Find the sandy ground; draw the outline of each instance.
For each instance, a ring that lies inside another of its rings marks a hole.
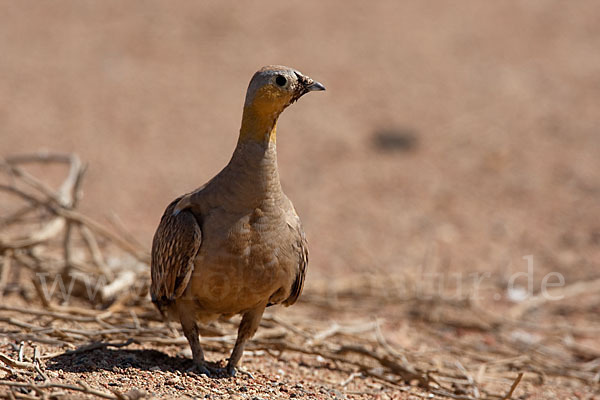
[[[147,247],[166,204],[176,196],[206,182],[229,160],[238,132],[245,89],[253,72],[264,64],[290,65],[325,84],[327,92],[308,95],[284,113],[278,127],[279,160],[283,186],[302,218],[312,253],[306,293],[325,293],[330,282],[364,279],[372,274],[417,275],[419,280],[403,283],[404,292],[423,284],[432,290],[455,289],[456,283],[480,276],[493,290],[481,291],[481,302],[491,309],[501,310],[509,303],[507,285],[516,272],[529,273],[527,257],[531,260],[532,294],[539,293],[544,278],[553,271],[563,277],[565,285],[600,278],[600,4],[596,2],[520,1],[487,2],[357,1],[232,2],[85,1],[3,2],[0,20],[0,155],[45,151],[77,152],[89,165],[80,209],[102,221],[114,214]],[[401,322],[405,316],[391,306],[352,316],[330,312],[325,318],[332,320],[367,319],[373,316]],[[391,328],[390,337],[396,346],[419,346]],[[593,311],[571,323],[586,326],[599,315]],[[0,193],[0,214],[8,211],[6,196]],[[528,290],[526,276],[519,277],[520,285]],[[461,286],[461,291],[473,290],[473,282]],[[598,299],[585,306],[598,311]],[[54,171],[35,171],[52,179]],[[527,389],[533,397],[546,389]]]

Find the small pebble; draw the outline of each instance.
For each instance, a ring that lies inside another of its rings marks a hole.
[[[175,385],[179,383],[180,379],[178,377],[174,377],[166,380],[165,383],[167,385]]]

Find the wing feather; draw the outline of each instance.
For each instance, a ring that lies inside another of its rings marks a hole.
[[[294,215],[293,223],[289,225],[297,238],[294,246],[294,250],[298,258],[298,269],[296,278],[292,285],[289,297],[282,303],[288,306],[293,305],[297,300],[302,292],[304,284],[308,263],[308,249],[307,240],[298,216],[292,206],[292,211]]]
[[[201,222],[190,209],[175,210],[180,199],[176,199],[167,207],[154,236],[152,248],[151,275],[152,279],[151,294],[153,302],[161,309],[182,295],[187,286],[194,268],[194,261],[202,241]]]

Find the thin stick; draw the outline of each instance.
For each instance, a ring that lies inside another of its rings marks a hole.
[[[101,349],[109,347],[121,348],[129,345],[135,342],[131,337],[127,341],[119,343],[103,342],[98,342],[83,346],[78,348],[74,350],[68,350],[60,355],[72,355],[92,351],[97,349]]]
[[[117,231],[121,236],[132,244],[136,246],[141,252],[145,251],[146,247],[127,229],[125,225],[121,219],[116,213],[112,212],[109,217],[108,220],[110,223]]]
[[[69,307],[69,308],[58,306],[51,306],[51,308],[60,310],[67,309],[63,312],[57,312],[45,310],[31,309],[21,307],[2,305],[0,305],[0,310],[17,312],[19,313],[40,316],[47,316],[58,319],[81,322],[94,322],[98,316],[106,317],[106,313],[90,310],[85,314],[88,316],[74,315],[68,314],[68,312],[76,313],[76,307]]]
[[[354,372],[346,379],[340,383],[340,386],[344,387],[354,380],[354,378],[362,376],[362,373],[360,372]]]
[[[107,238],[126,251],[130,253],[144,263],[149,263],[150,259],[149,255],[145,250],[141,250],[137,245],[113,233],[102,225],[92,219],[77,212],[71,209],[65,209],[64,204],[71,205],[73,198],[68,194],[76,184],[78,178],[83,176],[80,167],[80,160],[75,156],[70,157],[71,166],[68,178],[63,183],[59,191],[60,195],[46,192],[50,190],[42,189],[40,185],[36,185],[38,189],[50,198],[52,202],[46,202],[13,186],[9,185],[0,184],[0,189],[16,195],[33,204],[43,206],[56,215],[67,219],[68,222],[74,222],[85,225],[99,234]],[[31,246],[55,236],[62,229],[64,225],[57,227],[53,225],[53,229],[41,238],[35,241],[31,239],[27,241],[13,241],[0,237],[0,249],[5,248],[19,248]],[[9,163],[14,161],[17,157],[10,159]],[[38,159],[32,156],[34,160]],[[51,221],[55,224],[59,223]],[[64,224],[64,220],[60,223]]]
[[[49,381],[49,378],[44,372],[41,368],[39,354],[39,350],[37,346],[34,346],[34,349],[33,362],[36,372],[42,377],[45,382]]]
[[[35,278],[32,278],[32,282],[34,286],[37,295],[40,300],[45,308],[47,308],[47,309],[51,307],[50,300],[47,296],[43,289],[39,280]]]
[[[458,400],[474,400],[474,398],[470,396],[464,395],[458,395],[448,392],[444,390],[432,390],[431,393],[447,397]]]
[[[312,337],[313,336],[303,330],[285,321],[274,315],[269,315],[271,316],[265,316],[264,315],[263,320],[268,321],[270,321],[288,330],[293,333],[300,335],[303,337],[308,339]]]
[[[105,237],[144,263],[149,264],[150,260],[150,255],[145,251],[141,251],[134,245],[110,231],[101,224],[91,218],[81,214],[73,210],[69,210],[60,208],[53,210],[58,214],[70,220],[78,222],[87,226],[100,235]]]
[[[0,217],[0,226],[6,227],[11,225],[22,220],[26,216],[38,208],[36,205],[26,205],[15,211],[13,213],[6,216]]]
[[[39,327],[10,317],[6,317],[0,316],[0,321],[5,322],[12,325],[31,330],[35,330],[42,329]]]
[[[468,383],[473,389],[473,394],[476,399],[480,398],[479,390],[477,386],[477,384],[472,376],[460,362],[459,360],[456,360],[455,363],[458,368],[464,375],[467,379]]]
[[[37,392],[43,389],[49,389],[56,388],[76,391],[111,400],[118,400],[123,398],[123,395],[119,396],[94,389],[82,381],[78,381],[78,386],[66,384],[47,382],[46,383],[38,384],[27,382],[21,382],[5,381],[0,381],[0,386],[28,388]]]
[[[97,240],[95,236],[91,230],[87,226],[83,225],[79,225],[79,229],[82,236],[89,252],[93,262],[96,266],[103,274],[108,276],[111,281],[113,277],[112,271],[109,271],[101,251]]]
[[[14,338],[12,339],[17,340],[25,340],[33,342],[65,347],[69,347],[74,348],[73,344],[63,341],[51,338],[44,335],[40,335],[39,333],[35,335],[18,333],[5,333],[6,337]]]
[[[67,164],[71,162],[72,154],[68,153],[61,153],[41,152],[36,153],[13,155],[5,158],[5,161],[10,164],[38,163],[65,163]]]
[[[511,399],[513,394],[516,389],[522,378],[524,373],[522,372],[520,372],[517,377],[514,381],[509,391],[503,398],[503,400],[507,400]]]
[[[100,289],[101,298],[105,301],[115,298],[118,294],[132,287],[135,282],[140,278],[134,271],[129,270],[125,270],[116,277],[110,284],[106,285]]]
[[[35,370],[34,364],[32,363],[22,361],[14,360],[2,353],[0,353],[0,361],[11,367],[19,369],[34,370]]]
[[[83,176],[86,168],[82,167],[78,157],[73,157],[68,177],[61,186],[60,192],[63,202],[60,204],[64,207],[67,207],[71,209],[77,207],[80,196],[79,191]],[[63,241],[65,268],[70,268],[71,266],[72,247],[71,242],[71,236],[73,225],[73,221],[67,220]]]
[[[19,178],[26,184],[39,192],[57,204],[62,205],[63,203],[60,197],[49,187],[44,183],[40,181],[36,178],[20,168],[0,160],[0,165],[8,169],[15,176]]]
[[[45,242],[56,236],[63,228],[65,224],[64,218],[56,217],[45,224],[43,228],[23,238],[17,239],[4,238],[0,237],[0,250],[5,249],[17,249],[29,247]],[[3,187],[0,184],[0,189]]]
[[[24,354],[25,342],[23,341],[21,341],[19,345],[18,354],[18,361],[21,362],[23,361]]]
[[[550,301],[561,301],[568,298],[579,296],[586,293],[600,293],[600,279],[589,281],[579,281],[567,286],[553,289],[548,291],[547,295],[539,295],[531,297],[515,306],[514,306],[508,311],[511,318],[516,319],[520,318],[531,309],[536,308]]]
[[[4,295],[4,291],[7,286],[8,281],[11,269],[12,257],[12,250],[7,250],[5,253],[3,258],[2,269],[0,273],[0,303],[2,300]]]

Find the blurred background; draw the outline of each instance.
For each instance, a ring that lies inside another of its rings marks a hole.
[[[147,248],[166,205],[174,198],[205,183],[227,163],[236,143],[246,87],[253,73],[264,64],[290,65],[324,84],[328,91],[307,96],[284,112],[278,124],[278,154],[283,186],[302,218],[312,252],[305,294],[313,299],[337,284],[348,287],[379,276],[399,290],[399,298],[421,291],[420,284],[439,294],[460,287],[467,292],[477,286],[470,276],[485,277],[482,304],[501,313],[524,296],[506,289],[517,272],[529,273],[527,259],[533,260],[532,287],[522,274],[520,285],[534,295],[549,272],[561,273],[565,286],[600,278],[600,5],[594,1],[563,2],[546,0],[516,1],[274,1],[252,2],[216,1],[22,1],[1,1],[0,26],[0,156],[43,151],[74,152],[89,164],[79,210],[102,221],[117,215],[130,233]],[[413,310],[392,307],[374,312],[389,319],[389,339],[398,346],[419,347],[420,337],[396,332]],[[600,309],[597,287],[581,313],[551,312],[537,320],[586,325]],[[54,179],[53,170],[37,169],[38,176]],[[0,198],[0,215],[9,208]]]
[[[470,2],[443,3],[418,1],[260,2],[217,2],[103,1],[3,2],[0,20],[0,151],[3,155],[44,150],[77,152],[89,165],[81,208],[99,219],[115,212],[134,235],[147,247],[164,208],[174,197],[202,185],[226,164],[236,143],[245,91],[253,72],[265,64],[289,64],[326,85],[327,92],[308,96],[285,112],[279,122],[279,160],[284,188],[302,216],[311,246],[310,282],[318,277],[383,269],[401,270],[419,267],[425,254],[433,254],[445,268],[512,272],[526,269],[522,256],[531,254],[539,261],[535,272],[559,271],[575,279],[596,273],[600,252],[600,23],[600,6],[595,2],[540,1]]]

